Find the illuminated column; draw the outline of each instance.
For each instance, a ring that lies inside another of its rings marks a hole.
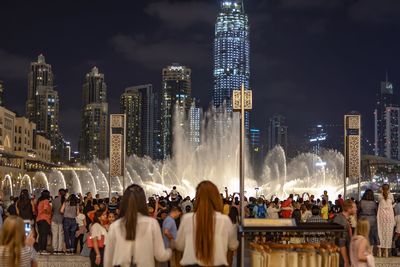
[[[353,180],[354,182],[357,178],[358,184],[358,194],[360,194],[361,165],[361,115],[352,114],[344,116],[345,135],[345,150],[344,148],[345,156],[344,195],[346,198],[346,194],[347,178],[349,181]]]

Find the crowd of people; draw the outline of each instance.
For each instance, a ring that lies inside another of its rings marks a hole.
[[[72,194],[65,189],[60,189],[54,199],[46,189],[37,200],[23,189],[18,197],[11,197],[11,203],[8,207],[0,206],[0,266],[36,266],[36,254],[79,254],[90,258],[91,266],[136,266],[140,267],[163,266],[232,266],[232,254],[239,246],[237,232],[240,221],[240,206],[244,204],[245,218],[293,218],[297,224],[308,223],[336,223],[345,227],[344,235],[337,242],[340,249],[342,266],[366,266],[368,260],[373,256],[382,257],[395,256],[400,248],[400,202],[396,203],[387,184],[383,185],[380,192],[375,194],[371,189],[367,189],[360,200],[344,199],[340,195],[332,202],[326,190],[319,198],[309,194],[291,195],[285,199],[274,197],[267,199],[263,196],[246,198],[244,203],[240,203],[240,193],[229,194],[227,187],[222,195],[211,181],[203,181],[197,187],[195,198],[181,196],[174,186],[170,192],[164,191],[162,195],[156,195],[146,198],[143,188],[138,185],[130,185],[120,197],[117,193],[110,198],[102,198],[89,192],[85,196]],[[31,225],[29,233],[25,234],[25,224]]]

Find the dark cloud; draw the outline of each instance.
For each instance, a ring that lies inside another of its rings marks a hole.
[[[117,35],[111,39],[111,43],[115,50],[122,54],[126,59],[140,64],[149,69],[159,69],[164,66],[173,62],[178,62],[184,65],[201,67],[209,64],[209,61],[204,60],[208,58],[211,60],[211,55],[208,46],[202,43],[190,40],[184,41],[170,38],[161,40],[154,40],[140,36]]]
[[[145,8],[145,12],[150,15],[156,17],[161,20],[163,24],[170,28],[182,30],[190,27],[194,24],[207,24],[211,26],[215,22],[217,11],[214,3],[210,3],[195,1],[175,2],[175,3],[167,1],[161,1],[159,2],[151,3]]]
[[[363,1],[357,0],[349,9],[349,16],[354,20],[361,23],[384,25],[385,24],[398,24],[400,21],[400,1],[396,0],[361,0]]]
[[[278,5],[282,8],[292,9],[299,10],[303,10],[322,9],[331,9],[335,8],[342,7],[346,1],[344,0],[278,0]]]
[[[15,79],[26,79],[27,71],[29,67],[29,59],[19,55],[10,53],[0,48],[0,77],[4,79],[14,80]]]

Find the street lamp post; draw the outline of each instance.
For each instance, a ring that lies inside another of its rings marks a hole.
[[[245,131],[245,110],[252,110],[252,90],[245,90],[243,83],[240,90],[233,90],[233,110],[240,112],[240,199],[241,229],[240,233],[241,237],[240,266],[244,267],[244,250],[245,240],[243,228],[244,228],[245,209],[244,204],[244,179],[245,175],[244,156]]]

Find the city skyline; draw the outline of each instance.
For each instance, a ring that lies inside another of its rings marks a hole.
[[[351,3],[340,1],[324,4],[308,1],[308,5],[297,1],[254,2],[244,1],[251,29],[251,83],[255,98],[251,127],[256,127],[265,133],[267,126],[267,119],[275,113],[282,113],[288,119],[289,134],[301,139],[309,126],[319,122],[341,122],[343,113],[350,110],[359,110],[363,116],[364,129],[368,138],[373,140],[373,113],[375,97],[380,81],[384,79],[385,69],[389,69],[389,77],[397,91],[399,67],[396,61],[398,42],[394,36],[399,23],[395,15],[400,13],[399,6],[392,1],[387,1],[377,8],[369,1]],[[151,83],[158,92],[161,88],[161,68],[174,62],[178,62],[192,69],[193,96],[200,100],[203,107],[207,107],[211,100],[212,92],[212,43],[215,20],[219,9],[218,1],[190,1],[184,2],[153,1],[137,3],[135,11],[138,16],[129,23],[127,12],[133,10],[132,6],[124,3],[114,12],[123,18],[117,19],[115,15],[105,21],[99,19],[107,9],[107,4],[100,2],[97,10],[85,17],[85,11],[91,7],[87,4],[82,4],[80,14],[68,15],[71,6],[64,4],[65,12],[60,11],[60,6],[49,4],[46,8],[54,23],[48,26],[58,38],[53,38],[53,34],[32,37],[32,30],[44,20],[32,20],[32,24],[24,29],[19,25],[9,25],[14,19],[29,20],[32,16],[21,11],[12,20],[7,13],[1,19],[1,32],[12,33],[0,46],[0,80],[4,81],[5,104],[23,116],[27,87],[27,73],[30,63],[42,52],[46,57],[46,62],[52,65],[55,76],[54,82],[59,93],[61,128],[66,140],[71,140],[75,150],[80,132],[80,121],[72,119],[80,115],[81,103],[74,98],[81,95],[82,77],[92,66],[98,66],[106,76],[109,89],[110,113],[117,113],[119,109],[119,97],[129,85]],[[86,44],[78,39],[90,28],[87,40],[94,39]],[[7,3],[4,10],[17,10],[13,3]],[[91,27],[90,20],[98,22],[97,27]],[[187,14],[178,19],[173,14]],[[106,25],[114,18],[112,28]],[[302,14],[315,14],[302,19]],[[20,42],[29,36],[30,42]],[[333,103],[331,108],[326,108],[326,103]],[[94,37],[100,31],[102,38]],[[182,35],[189,33],[186,40]],[[63,16],[55,16],[59,11]],[[375,42],[364,42],[371,39]]]

